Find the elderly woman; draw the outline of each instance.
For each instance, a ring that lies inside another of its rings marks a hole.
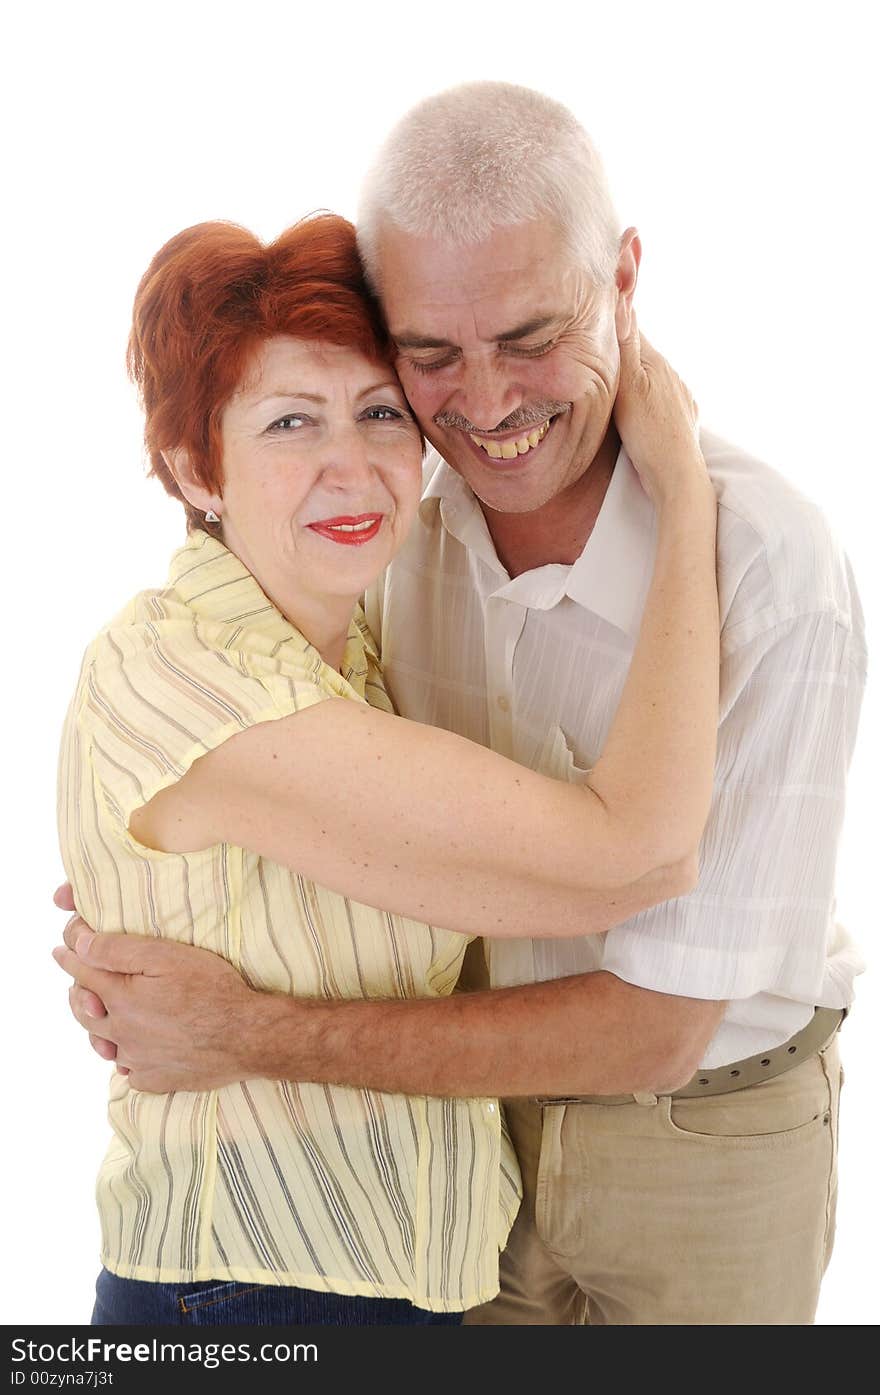
[[[325,215],[299,224],[267,247],[236,226],[206,223],[175,236],[157,255],[138,288],[128,362],[142,395],[152,469],[186,508],[189,539],[173,558],[165,587],[139,594],[88,648],[62,740],[59,810],[64,861],[80,913],[98,930],[163,934],[223,955],[256,987],[313,998],[432,996],[453,990],[469,935],[561,935],[600,930],[690,886],[710,789],[716,719],[717,617],[714,587],[714,497],[692,441],[693,404],[660,358],[652,362],[662,409],[649,426],[667,448],[662,474],[639,460],[637,365],[623,355],[620,394],[634,427],[634,461],[659,510],[655,573],[638,652],[606,750],[584,785],[546,779],[466,740],[394,716],[358,599],[402,545],[419,499],[422,439],[394,373],[390,344],[362,282],[351,225]],[[142,1094],[115,1072],[109,1098],[113,1137],[97,1182],[103,1241],[96,1323],[446,1323],[497,1293],[497,1259],[518,1205],[518,1171],[494,1101],[395,1096],[357,1089],[255,1079],[202,1093]],[[681,704],[687,699],[689,739],[682,740]]]

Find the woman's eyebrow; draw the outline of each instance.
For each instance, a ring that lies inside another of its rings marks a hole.
[[[292,399],[313,402],[319,405],[325,405],[328,399],[324,396],[292,388],[277,387],[262,396],[254,402],[253,407],[258,408],[271,401]],[[356,394],[356,401],[377,391],[388,388],[400,392],[400,384],[394,379],[388,378],[369,385]]]
[[[276,388],[270,392],[263,395],[253,405],[260,406],[271,400],[292,398],[310,401],[319,404],[323,404],[327,401],[325,397],[296,389]]]
[[[365,388],[356,395],[358,400],[368,395],[386,388],[391,388],[398,392],[401,391],[399,382],[393,379],[383,379]]]

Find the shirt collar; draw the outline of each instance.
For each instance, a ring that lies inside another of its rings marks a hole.
[[[469,486],[436,452],[432,452],[425,465],[423,479],[427,479],[419,509],[420,517],[428,527],[438,511],[444,527],[466,547],[477,555],[503,580],[508,579],[506,571],[498,557],[481,508]]]
[[[624,449],[621,448],[596,524],[579,558],[568,568],[555,563],[528,573],[511,584],[519,593],[533,586],[537,605],[546,608],[548,598],[562,599],[563,594],[632,637],[637,637],[652,572],[656,543],[656,519],[654,507]],[[507,575],[495,552],[480,505],[466,483],[436,452],[426,465],[427,482],[420,507],[420,518],[428,525],[439,509],[443,525],[503,577]]]
[[[607,492],[592,532],[582,553],[570,569],[566,591],[573,600],[635,639],[638,633],[652,574],[656,547],[656,516],[654,507],[625,451],[621,448]]]
[[[277,645],[293,642],[294,648],[312,650],[317,667],[323,663],[320,654],[276,607],[238,557],[218,539],[198,529],[189,535],[186,543],[172,556],[167,584],[187,608],[203,620],[229,629],[228,647],[242,644],[244,635],[251,630],[263,644],[267,642]],[[356,611],[350,625],[341,670],[342,676],[363,698],[368,667],[367,650],[374,652],[369,632]]]

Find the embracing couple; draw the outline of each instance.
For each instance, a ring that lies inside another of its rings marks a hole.
[[[267,246],[235,224],[200,224],[159,250],[137,289],[129,349],[153,471],[187,511],[187,536],[162,587],[138,595],[89,646],[63,735],[58,809],[72,918],[56,957],[75,980],[70,1004],[101,1056],[117,1061],[109,1092],[112,1139],[97,1182],[103,1241],[95,1323],[599,1324],[810,1323],[833,1239],[840,1069],[836,1039],[861,961],[833,918],[835,852],[865,670],[863,623],[850,570],[817,510],[769,468],[698,429],[690,392],[638,332],[634,304],[641,249],[635,229],[620,230],[595,150],[570,113],[538,92],[481,82],[426,100],[395,127],[366,180],[357,229],[331,214],[304,220]]]

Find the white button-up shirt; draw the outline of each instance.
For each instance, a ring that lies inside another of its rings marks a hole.
[[[568,939],[486,940],[492,984],[505,986],[604,969],[635,985],[676,995],[730,1001],[701,1065],[712,1068],[778,1045],[807,1023],[814,1005],[848,1006],[861,957],[834,918],[834,867],[844,805],[844,781],[854,742],[866,668],[863,620],[851,570],[819,511],[771,469],[705,433],[702,447],[719,497],[718,562],[722,628],[721,709],[714,800],[702,843],[700,880],[694,892],[638,914],[605,934]],[[461,478],[435,454],[429,461],[428,483],[412,535],[367,600],[367,618],[380,643],[387,687],[400,714],[473,739],[533,769],[571,781],[583,780],[601,753],[629,669],[652,573],[656,539],[655,510],[622,451],[593,532],[574,565],[549,564],[511,578],[498,558],[478,502]]]

